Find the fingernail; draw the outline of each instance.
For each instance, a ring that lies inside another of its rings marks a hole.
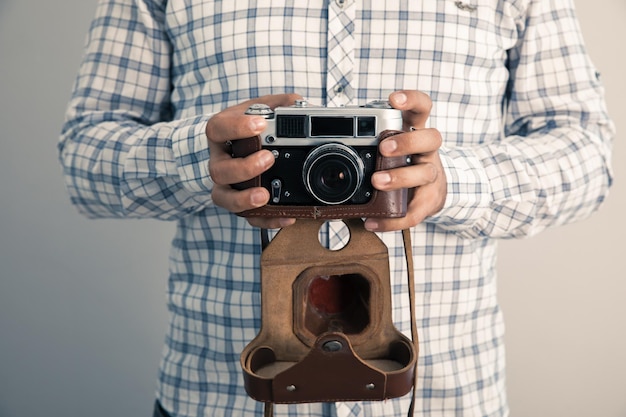
[[[371,231],[375,231],[377,230],[379,225],[377,221],[371,219],[367,219],[364,224],[366,230]]]
[[[396,104],[400,104],[401,105],[407,102],[407,97],[405,93],[395,93],[393,96],[393,100],[394,100]]]
[[[385,172],[376,172],[374,175],[375,180],[378,184],[382,185],[386,185],[390,183],[391,181],[391,176],[389,173]]]
[[[258,192],[253,192],[251,196],[251,204],[256,207],[263,205],[266,203],[266,198],[267,198],[264,192],[260,191]]]
[[[250,119],[250,128],[255,132],[259,132],[263,130],[265,128],[266,124],[266,120],[263,118],[258,117],[254,117]]]
[[[393,139],[386,139],[380,144],[380,148],[382,152],[389,154],[393,152],[397,149],[398,145],[396,141]]]
[[[280,228],[289,226],[295,223],[296,220],[293,218],[283,218],[279,219]]]
[[[263,152],[260,158],[260,162],[262,166],[262,168],[266,168],[268,167],[274,162],[275,158],[273,154],[268,152]]]

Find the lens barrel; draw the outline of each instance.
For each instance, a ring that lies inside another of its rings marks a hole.
[[[359,189],[363,181],[365,168],[363,161],[354,149],[344,144],[332,142],[314,148],[307,156],[304,162],[302,173],[306,190],[316,199],[322,203],[330,205],[341,204],[351,199]]]

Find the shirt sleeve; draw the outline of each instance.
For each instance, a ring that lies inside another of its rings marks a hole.
[[[201,210],[211,204],[212,183],[208,174],[209,151],[205,131],[208,114],[181,120],[172,120],[170,65],[171,47],[164,29],[164,4],[153,1],[117,0],[100,0],[87,38],[86,51],[74,86],[58,148],[67,186],[73,203],[88,217],[147,217],[170,220]]]
[[[448,181],[448,194],[444,209],[426,221],[468,238],[487,237],[505,238],[530,236],[548,227],[583,219],[596,210],[605,198],[612,181],[610,158],[614,128],[605,108],[604,92],[597,73],[586,52],[571,0],[531,1],[518,22],[519,42],[508,54],[510,77],[505,106],[506,117],[501,141],[472,147],[442,148],[440,153]]]

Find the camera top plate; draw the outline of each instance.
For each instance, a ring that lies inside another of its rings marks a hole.
[[[260,134],[265,146],[316,146],[334,139],[339,139],[343,144],[355,146],[377,146],[379,133],[386,130],[402,130],[402,118],[401,111],[391,107],[387,100],[374,100],[362,106],[329,107],[313,106],[304,100],[297,100],[294,105],[272,109],[264,104],[254,104],[247,109],[246,114],[264,116],[268,121],[266,129]]]

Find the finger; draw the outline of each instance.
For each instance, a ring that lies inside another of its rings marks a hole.
[[[241,106],[245,106],[244,111],[252,104],[262,103],[267,105],[273,109],[280,106],[289,106],[293,105],[297,100],[301,100],[304,98],[300,95],[295,93],[287,93],[283,94],[268,95],[253,99],[247,102],[242,104]]]
[[[268,229],[273,229],[287,227],[294,224],[297,220],[293,218],[276,218],[254,217],[247,218],[249,224],[255,227],[263,228]]]
[[[265,189],[261,187],[254,187],[243,190],[236,190],[226,185],[215,184],[212,191],[212,199],[214,204],[234,213],[239,213],[243,211],[249,210],[263,206],[267,204],[269,200],[269,192]]]
[[[221,112],[211,117],[207,123],[206,128],[206,135],[209,140],[209,146],[213,143],[222,144],[231,140],[252,137],[261,133],[265,128],[267,124],[266,120],[261,116],[257,116],[247,115],[243,112],[235,111],[232,108]]]
[[[215,185],[213,189],[212,196],[214,204],[223,208],[231,212],[238,213],[263,206],[269,201],[269,194],[266,189],[259,187],[252,188],[240,191],[235,190],[228,186]],[[248,217],[247,219],[251,226],[270,229],[286,227],[296,222],[295,218]]]
[[[254,178],[260,175],[272,166],[275,162],[275,158],[271,152],[267,150],[261,150],[245,157],[239,158],[232,158],[230,154],[225,152],[214,152],[211,156],[209,163],[209,172],[214,183],[222,185],[227,185],[234,184]]]
[[[408,90],[401,90],[393,93],[389,96],[390,103],[393,107],[402,111],[404,130],[409,130],[410,126],[417,128],[424,128],[432,108],[432,101],[428,95],[420,91]]]
[[[406,216],[401,218],[368,218],[365,222],[365,227],[367,230],[381,232],[401,230],[416,226],[424,221],[429,216],[439,211],[442,207],[439,203],[440,199],[433,195],[433,191],[426,187],[421,187],[414,190],[414,195],[408,204]]]
[[[371,180],[372,185],[377,189],[383,191],[387,191],[405,188],[411,188],[418,187],[435,182],[439,174],[439,171],[434,163],[428,162],[423,162],[418,164],[384,171],[378,171],[373,174]]]
[[[426,216],[424,215],[422,210],[418,210],[418,211],[404,217],[398,218],[368,218],[365,222],[365,227],[367,230],[379,232],[394,231],[407,229],[416,225],[422,222]]]
[[[404,155],[411,155],[429,153],[436,151],[442,146],[442,138],[441,134],[437,129],[431,128],[424,128],[417,130],[399,134],[389,137],[381,142],[379,146],[380,153],[384,156],[389,157]]]
[[[281,94],[279,95],[270,95],[250,100],[224,110],[210,118],[207,123],[206,130],[206,135],[209,139],[209,142],[219,143],[223,143],[231,140],[252,137],[261,133],[267,124],[265,118],[258,116],[246,115],[245,112],[250,105],[258,103],[262,103],[266,104],[272,108],[279,106],[287,106],[292,104],[298,99],[303,98],[297,94]]]

